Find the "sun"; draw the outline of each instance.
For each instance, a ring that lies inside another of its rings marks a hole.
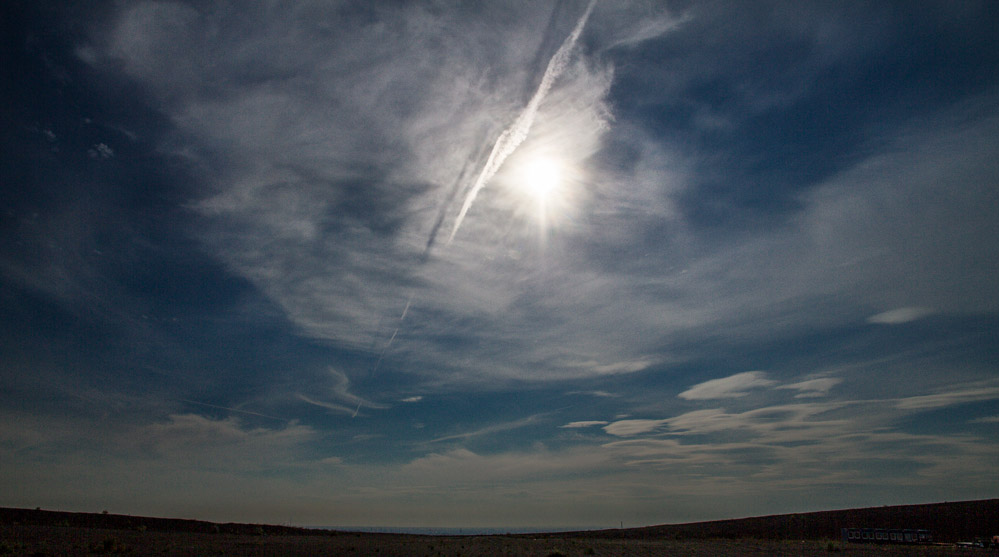
[[[510,224],[525,232],[538,237],[543,246],[548,239],[556,236],[559,229],[566,231],[573,224],[587,198],[587,188],[586,173],[578,157],[561,141],[555,141],[546,137],[547,141],[526,142],[523,146],[510,156],[496,176],[499,194],[496,198],[499,207],[504,207],[514,219]]]
[[[580,202],[581,174],[572,157],[567,156],[562,149],[546,146],[526,145],[509,158],[504,168],[497,176],[499,182],[503,185],[504,199],[515,214],[525,218],[524,223],[533,222],[534,228],[543,242],[556,229],[570,221]]]
[[[549,154],[535,152],[516,158],[507,181],[524,203],[537,205],[538,210],[544,211],[563,194],[566,186],[566,165],[558,158]]]
[[[536,156],[524,162],[523,167],[518,172],[523,192],[534,199],[537,203],[545,204],[551,195],[559,190],[563,179],[563,169],[561,163],[551,157],[543,156]]]

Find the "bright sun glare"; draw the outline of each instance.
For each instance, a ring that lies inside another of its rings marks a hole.
[[[542,206],[546,205],[562,186],[564,178],[562,164],[553,157],[535,154],[517,165],[515,179],[518,191],[528,199]]]
[[[548,157],[537,157],[525,163],[521,177],[524,182],[525,192],[534,197],[538,202],[542,203],[546,201],[550,194],[558,188],[562,179],[562,170],[558,162]]]
[[[578,200],[578,193],[576,187],[579,181],[578,170],[563,156],[556,150],[527,149],[521,151],[510,158],[508,168],[498,177],[512,195],[510,199],[524,216],[530,215],[542,232],[546,234],[549,230],[560,225],[566,218]]]

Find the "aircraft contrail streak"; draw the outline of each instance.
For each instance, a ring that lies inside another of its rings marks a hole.
[[[372,375],[377,371],[381,363],[389,349],[396,336],[399,331],[400,327],[397,327],[386,344],[386,345],[382,350],[371,372]]]
[[[405,306],[398,320],[399,324],[395,329],[385,346],[382,350],[371,372],[373,375],[377,370],[396,337],[409,310],[413,299],[413,294],[410,294],[408,298]]]
[[[453,239],[480,190],[489,182],[505,161],[527,137],[540,105],[550,90],[555,80],[564,70],[568,63],[570,54],[583,30],[597,0],[590,0],[585,10],[568,36],[549,61],[536,91],[524,109],[510,126],[500,134],[478,176],[466,195],[447,242],[449,244]],[[438,231],[445,218],[447,207],[459,190],[459,186],[470,166],[466,164],[431,231],[421,262],[425,262],[435,242]],[[411,294],[399,318],[399,324],[382,350],[370,374],[376,372],[398,333],[411,305],[412,298]]]
[[[179,399],[181,402],[229,411],[229,412],[233,412],[257,416],[280,421],[288,422],[288,419],[255,412],[238,409],[224,406],[205,403],[186,399]]]
[[[452,241],[472,204],[479,192],[496,173],[505,161],[527,137],[541,103],[549,91],[554,81],[564,70],[568,62],[570,53],[582,31],[597,0],[591,0],[586,9],[571,32],[549,62],[536,92],[512,125],[502,132],[496,142],[483,168],[467,194],[448,238],[448,244]]]

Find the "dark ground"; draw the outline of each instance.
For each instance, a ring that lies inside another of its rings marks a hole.
[[[590,555],[619,556],[819,555],[878,556],[907,555],[999,555],[999,550],[956,548],[952,542],[999,534],[999,500],[982,501],[835,511],[620,530],[548,534],[488,536],[429,536],[322,531],[280,526],[243,524],[222,524],[199,521],[102,514],[0,508],[0,555],[151,555],[174,556],[213,555],[248,556],[360,555],[395,556],[577,556]],[[840,542],[837,530],[842,527],[925,528],[933,530],[940,544],[932,546],[863,545]],[[975,529],[971,535],[952,536]]]
[[[599,539],[583,537],[561,537],[539,538],[500,536],[439,537],[435,536],[361,534],[347,533],[312,535],[259,535],[95,529],[58,526],[19,526],[0,526],[0,553],[12,555],[65,555],[69,556],[110,555],[188,556],[216,555],[237,556],[314,556],[318,555],[399,557],[404,556],[444,556],[455,557],[500,556],[550,557],[563,556],[723,556],[727,555],[772,556],[896,556],[999,555],[999,551],[958,549],[952,545],[911,547],[860,545],[826,541],[730,540]]]
[[[665,525],[623,530],[601,530],[589,534],[610,537],[663,537],[677,539],[704,538],[754,538],[776,540],[802,540],[839,539],[841,528],[925,529],[932,531],[935,542],[953,542],[981,537],[988,538],[999,533],[999,499],[985,500],[897,506],[888,506],[767,516],[686,524]]]

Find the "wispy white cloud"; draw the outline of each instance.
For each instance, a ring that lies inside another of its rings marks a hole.
[[[593,366],[593,370],[600,374],[608,374],[631,373],[643,370],[651,366],[655,362],[650,359],[636,359],[638,360],[627,361]]]
[[[565,394],[570,395],[585,395],[603,398],[616,398],[621,396],[619,394],[611,393],[606,391],[598,390],[592,391],[570,391]]]
[[[571,422],[564,425],[560,426],[560,428],[566,428],[570,429],[579,428],[586,428],[595,426],[600,425],[606,425],[610,422],[604,421],[578,421],[574,422]]]
[[[681,398],[691,400],[702,400],[745,397],[750,390],[772,386],[778,383],[766,378],[766,374],[761,371],[751,371],[737,374],[724,378],[712,380],[696,385],[678,395]]]
[[[433,443],[463,439],[467,439],[480,437],[521,428],[537,423],[547,413],[540,413],[516,420],[490,425],[471,431],[439,437],[431,440],[428,442]]]
[[[150,90],[178,130],[162,148],[188,152],[212,177],[213,189],[191,205],[206,219],[200,233],[209,249],[276,303],[303,334],[340,346],[385,355],[381,369],[401,369],[434,382],[485,384],[512,379],[542,381],[642,372],[672,362],[671,343],[678,337],[775,338],[801,330],[863,321],[874,308],[934,307],[943,312],[988,306],[995,290],[978,261],[995,260],[994,248],[969,240],[971,231],[989,228],[972,184],[989,184],[988,140],[995,122],[961,123],[979,107],[964,106],[872,140],[870,154],[800,196],[800,211],[783,226],[739,233],[722,246],[701,240],[678,204],[696,181],[703,155],[654,135],[635,121],[613,119],[614,55],[651,38],[698,32],[716,16],[695,8],[679,14],[641,4],[596,4],[572,58],[544,96],[525,144],[570,144],[581,176],[576,209],[544,253],[537,249],[536,229],[502,187],[484,189],[455,242],[420,265],[428,234],[461,174],[473,177],[494,139],[516,118],[544,75],[543,64],[579,19],[581,4],[565,13],[557,34],[545,35],[550,5],[520,5],[518,17],[499,17],[491,6],[461,12],[461,25],[451,25],[441,13],[418,6],[380,11],[378,27],[359,22],[340,34],[325,31],[333,23],[307,4],[277,15],[252,2],[237,12],[201,12],[181,6],[150,4],[123,5],[106,39],[95,38],[85,59],[95,66],[113,61]],[[782,92],[748,78],[738,89],[755,112],[806,94],[814,68],[802,66],[801,78]],[[698,385],[680,394],[684,400],[738,399],[767,386],[771,376],[749,376]],[[820,68],[845,52],[834,37],[847,21],[835,10],[829,27],[780,24],[831,60],[807,60]],[[677,59],[655,94],[677,94],[685,82],[718,75],[719,65]],[[271,22],[260,34],[218,35],[224,17],[247,22],[263,15]],[[635,155],[630,163],[597,168],[593,155],[611,142]],[[366,406],[360,401],[303,390],[303,396],[352,415]],[[948,175],[967,175],[952,195],[935,195]],[[741,114],[716,109],[703,117],[737,126]],[[817,383],[797,390],[800,398],[821,396],[833,387]],[[957,228],[940,224],[949,213],[969,214],[971,219]],[[938,276],[914,282],[916,261]],[[913,248],[898,239],[915,237],[932,239]],[[943,199],[943,205],[924,204],[921,199]],[[206,36],[222,38],[204,49]],[[558,35],[548,51],[538,46]],[[898,285],[891,293],[875,284]]]
[[[789,389],[799,391],[795,398],[810,398],[827,396],[831,389],[842,382],[842,378],[826,377],[811,379],[795,383],[777,386],[778,389]]]
[[[646,41],[669,34],[691,19],[691,13],[674,14],[659,6],[637,3],[613,2],[600,5],[602,16],[595,25],[597,33],[605,44],[604,49],[625,48],[636,46]]]
[[[140,469],[165,467],[180,471],[212,471],[225,470],[235,475],[255,473],[262,469],[273,469],[294,466],[295,462],[308,454],[310,446],[321,438],[314,428],[291,421],[278,427],[254,427],[235,417],[216,419],[196,414],[172,414],[166,417],[147,422],[142,417],[136,424],[114,424],[109,427],[91,429],[87,424],[78,426],[72,438],[54,432],[45,443],[47,453],[60,455],[71,462],[104,457],[110,462],[128,463]],[[81,448],[80,442],[85,442],[85,448]]]
[[[88,150],[88,157],[95,159],[108,159],[114,157],[114,150],[104,143],[98,143]]]
[[[995,286],[986,283],[984,267],[971,262],[996,256],[996,244],[980,241],[980,231],[992,225],[980,202],[994,197],[982,188],[996,180],[996,168],[985,161],[994,155],[992,147],[975,146],[999,127],[999,114],[984,108],[985,98],[972,98],[938,112],[913,120],[888,137],[874,137],[888,142],[890,147],[847,169],[807,195],[808,210],[802,215],[803,231],[812,236],[812,256],[828,262],[827,270],[836,274],[825,279],[826,284],[847,295],[855,303],[867,302],[868,307],[894,308],[874,315],[866,315],[872,323],[893,324],[908,322],[934,313],[961,314],[993,311],[997,304],[990,298]],[[808,264],[819,271],[815,261]]]
[[[201,233],[210,249],[277,303],[305,334],[352,348],[379,350],[396,330],[385,325],[412,300],[406,319],[385,355],[387,364],[404,359],[412,372],[481,380],[491,376],[542,379],[633,372],[653,361],[619,341],[630,338],[614,319],[595,335],[577,326],[569,312],[580,314],[573,302],[546,295],[548,280],[540,281],[534,223],[511,226],[511,218],[523,219],[501,188],[476,202],[480,211],[464,225],[462,238],[421,266],[417,265],[438,208],[446,202],[448,191],[490,137],[518,114],[517,101],[528,83],[544,83],[530,135],[522,146],[559,145],[581,169],[580,204],[597,185],[583,163],[596,152],[609,126],[606,97],[613,81],[608,61],[569,56],[573,40],[563,45],[548,76],[524,74],[545,38],[544,24],[551,6],[523,5],[519,18],[497,17],[492,8],[462,10],[462,26],[446,24],[447,16],[419,7],[381,11],[378,28],[359,23],[344,34],[325,33],[323,17],[305,5],[277,16],[252,3],[237,12],[202,12],[181,6],[143,3],[123,7],[109,33],[86,48],[88,63],[121,66],[158,98],[179,132],[164,149],[183,145],[188,161],[209,168],[218,187],[191,205],[208,220]],[[613,32],[601,25],[594,40],[640,41],[668,31],[669,14],[659,13],[653,30],[648,18],[598,7],[592,17],[616,17]],[[548,267],[583,286],[571,296],[591,296],[591,308],[619,287],[568,260]],[[464,319],[476,324],[459,333],[491,340],[470,356],[433,340]],[[270,22],[262,34],[218,35],[222,17],[248,21],[263,16]],[[557,347],[536,340],[539,313],[551,315],[547,336],[563,339]],[[474,361],[476,369],[458,374],[452,361]],[[570,25],[585,21],[570,9],[562,14]],[[184,50],[213,53],[206,59],[183,55]],[[206,35],[220,38],[209,50],[201,47]],[[502,357],[489,352],[489,345],[506,347]],[[208,160],[198,153],[226,153]],[[594,361],[592,366],[574,367],[577,361]]]
[[[436,478],[437,482],[444,481],[449,485],[488,482],[518,480],[542,481],[546,478],[556,479],[565,472],[591,470],[606,465],[608,461],[607,454],[576,448],[562,452],[557,452],[544,449],[529,451],[514,451],[496,454],[480,454],[464,449],[457,449],[441,453],[434,453],[415,459],[404,466],[401,472],[427,480]]]
[[[930,476],[943,481],[944,474],[957,472],[956,468],[974,478],[975,485],[981,485],[987,475],[988,461],[996,452],[981,439],[875,432],[864,430],[855,422],[843,422],[840,427],[830,429],[821,442],[786,442],[778,438],[756,437],[744,441],[722,440],[686,443],[676,439],[647,438],[615,441],[602,446],[632,467],[651,470],[668,470],[675,479],[679,491],[700,490],[700,483],[714,480],[730,483],[721,490],[737,492],[762,485],[779,492],[816,493],[827,488],[840,489],[846,485],[866,485],[873,481],[886,482],[893,488],[912,485],[912,478],[865,466],[864,462],[907,462],[917,467],[924,483]],[[954,460],[941,453],[946,450],[961,454],[964,460],[953,469]]]
[[[899,409],[918,410],[939,408],[972,402],[999,399],[999,386],[996,386],[994,381],[988,381],[982,383],[964,386],[955,390],[945,391],[932,394],[908,397],[900,399],[895,403]]]
[[[286,419],[262,413],[231,407],[217,405],[196,401],[184,399],[180,399],[180,401],[188,404],[224,410],[231,412],[267,418],[274,420],[285,421],[291,421]]]
[[[378,23],[338,21],[308,2],[278,15],[253,2],[237,10],[200,11],[180,5],[147,2],[122,5],[109,29],[79,51],[87,63],[122,69],[151,92],[178,131],[162,145],[212,176],[212,189],[192,205],[207,219],[199,235],[228,266],[269,296],[304,334],[341,346],[378,351],[397,328],[386,324],[413,302],[385,360],[410,372],[452,381],[549,380],[642,370],[642,362],[666,363],[671,339],[704,334],[739,340],[779,337],[809,327],[819,329],[864,321],[874,308],[930,308],[948,314],[993,311],[999,299],[989,262],[997,259],[995,243],[976,240],[995,225],[991,207],[996,116],[991,98],[970,99],[896,128],[861,129],[857,157],[819,184],[800,184],[797,209],[782,226],[739,231],[721,245],[701,237],[679,208],[714,155],[665,139],[627,118],[612,120],[613,53],[674,32],[680,42],[709,34],[720,15],[698,6],[678,15],[647,4],[597,4],[578,43],[583,63],[570,63],[539,105],[532,135],[524,141],[581,141],[581,207],[543,255],[536,248],[536,227],[520,218],[501,188],[483,193],[456,243],[418,266],[430,228],[462,172],[487,155],[489,144],[520,112],[543,72],[531,60],[550,60],[542,45],[550,6],[538,4],[470,9],[446,15],[419,5],[378,11]],[[741,76],[732,89],[740,101],[705,109],[705,119],[731,125],[809,93],[819,72],[860,52],[877,52],[875,34],[854,34],[852,20],[843,10],[811,8],[778,19],[759,17],[812,48],[785,85],[757,76]],[[650,75],[657,98],[679,96],[689,84],[711,82],[729,69],[710,48],[670,61],[669,70]],[[586,162],[609,142],[629,152],[630,163],[599,168]],[[775,28],[748,23],[727,29],[741,38],[772,38]],[[254,34],[218,33],[226,23],[248,24],[262,17],[269,23]],[[567,15],[562,30],[578,21],[579,12]]]
[[[904,307],[887,311],[873,315],[867,318],[868,323],[892,325],[906,323],[917,320],[935,313],[932,309],[919,307]]]
[[[885,485],[885,495],[902,487],[965,493],[992,485],[997,448],[989,440],[967,435],[914,435],[891,430],[881,416],[867,414],[867,410],[894,410],[892,406],[875,402],[826,417],[834,405],[802,404],[730,414],[720,409],[685,415],[671,423],[659,423],[652,437],[633,436],[597,444],[587,442],[553,450],[539,443],[527,449],[477,452],[462,448],[434,451],[402,463],[354,463],[340,456],[313,456],[307,448],[323,437],[309,427],[251,428],[236,419],[216,420],[184,414],[138,427],[126,437],[87,426],[78,428],[76,442],[93,440],[94,454],[72,451],[41,474],[35,456],[4,452],[4,460],[34,495],[55,502],[72,500],[74,490],[52,488],[80,475],[95,462],[115,478],[103,495],[114,510],[129,509],[128,502],[141,493],[147,508],[192,516],[242,520],[244,516],[268,516],[275,504],[299,517],[311,512],[327,517],[319,507],[352,508],[338,520],[363,520],[399,506],[408,513],[423,508],[422,517],[470,521],[523,520],[524,516],[550,517],[551,507],[560,508],[578,525],[582,519],[607,520],[608,510],[597,503],[605,499],[624,510],[639,508],[650,497],[691,503],[733,496],[706,518],[721,518],[741,509],[758,509],[758,493],[764,488],[780,505],[853,485],[870,494],[870,485]],[[198,507],[199,498],[166,493],[147,480],[152,471],[170,485],[179,480],[198,487],[201,494],[228,495],[229,506],[238,502],[239,509]],[[290,468],[297,470],[294,479],[261,482],[259,471]],[[902,475],[889,466],[870,466],[898,461],[916,472]],[[158,456],[153,461],[129,458],[130,450]],[[590,501],[599,512],[575,511],[582,501]],[[495,508],[483,513],[481,503],[487,496]],[[258,506],[261,496],[267,499],[269,511]],[[10,497],[21,497],[22,487],[15,487]],[[313,509],[308,502],[318,499],[322,504]],[[664,473],[674,480],[662,483]],[[955,489],[954,477],[963,478]],[[57,428],[47,427],[49,437]]]
[[[969,421],[971,423],[975,423],[990,424],[999,423],[999,415],[994,416],[988,416],[974,419]]]
[[[356,417],[362,407],[376,409],[385,409],[390,407],[389,405],[370,401],[350,392],[350,381],[346,374],[333,368],[329,368],[329,377],[333,378],[333,383],[324,394],[332,397],[340,403],[323,401],[316,398],[299,393],[296,395],[298,399],[311,404]]]
[[[619,436],[633,436],[654,431],[669,423],[668,419],[657,420],[645,419],[631,419],[616,421],[607,425],[603,428],[605,432],[612,435]]]
[[[817,489],[821,486],[864,485],[878,475],[863,464],[873,459],[883,462],[908,462],[917,467],[916,480],[910,473],[884,479],[896,485],[911,485],[958,472],[947,452],[962,455],[963,462],[956,466],[981,486],[996,452],[987,439],[970,434],[926,435],[898,429],[900,417],[917,415],[926,409],[999,398],[994,382],[966,384],[940,394],[894,399],[839,400],[771,405],[737,412],[719,408],[696,410],[663,419],[623,420],[604,427],[608,433],[630,438],[601,445],[631,466],[669,471],[675,477],[684,477],[683,483],[695,482],[709,466],[714,477],[730,475],[742,478],[740,489],[758,480],[778,489]],[[827,397],[839,378],[820,377],[782,386],[803,393],[820,392]],[[985,417],[972,423],[991,423],[993,418]]]
[[[557,79],[565,70],[569,62],[569,58],[595,4],[595,0],[590,0],[572,31],[549,61],[537,89],[526,106],[518,115],[512,124],[500,134],[478,176],[469,188],[455,221],[448,242],[453,239],[478,193],[493,177],[506,160],[524,141],[530,131],[542,103]]]
[[[730,413],[720,408],[691,411],[663,421],[672,433],[683,435],[699,435],[711,433],[740,431],[772,438],[779,438],[784,441],[797,440],[813,440],[821,437],[823,433],[841,428],[844,423],[843,418],[818,418],[850,405],[843,402],[825,402],[821,403],[801,403],[763,407],[739,413]]]
[[[322,401],[316,400],[300,393],[297,394],[297,398],[307,403],[337,412],[354,416],[355,412],[358,408],[349,408],[343,405]]]
[[[291,424],[279,429],[261,428],[247,428],[236,418],[217,420],[194,414],[176,414],[169,416],[167,421],[154,423],[141,427],[135,441],[160,453],[188,452],[201,455],[205,449],[222,450],[236,450],[241,454],[264,447],[276,448],[281,447],[287,449],[315,439],[315,431],[305,425]]]

